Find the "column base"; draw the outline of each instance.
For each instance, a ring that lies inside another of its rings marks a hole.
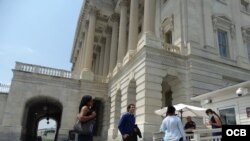
[[[94,73],[92,71],[88,70],[83,70],[81,73],[80,79],[92,81],[94,80]]]
[[[113,76],[115,76],[118,72],[119,71],[121,70],[122,64],[123,63],[117,63],[117,64],[114,69],[112,75]]]
[[[137,48],[137,52],[142,48],[145,46],[156,48],[162,49],[163,48],[162,45],[161,40],[154,35],[154,34],[149,32],[145,32],[142,36],[140,40],[138,42]]]
[[[132,59],[135,54],[135,51],[134,50],[130,50],[130,52],[129,50],[123,60],[123,66],[128,63],[131,59],[131,57]]]
[[[119,132],[118,129],[114,128],[109,128],[108,133],[108,141],[115,140],[117,139],[119,134],[117,133]]]
[[[107,76],[107,81],[109,81],[112,77],[112,73],[109,73]]]

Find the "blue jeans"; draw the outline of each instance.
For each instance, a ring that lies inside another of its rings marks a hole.
[[[91,135],[78,135],[78,141],[93,141],[93,136]]]

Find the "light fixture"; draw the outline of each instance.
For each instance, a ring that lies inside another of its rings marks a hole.
[[[238,96],[242,96],[248,94],[248,89],[246,88],[241,87],[237,89],[236,92],[237,97]]]
[[[207,104],[212,103],[212,100],[211,99],[207,99],[203,101],[205,102],[203,103]]]

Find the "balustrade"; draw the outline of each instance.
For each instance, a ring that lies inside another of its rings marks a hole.
[[[66,78],[71,78],[71,72],[69,71],[64,70],[60,69],[58,69],[46,67],[35,65],[29,64],[18,62],[16,62],[15,70],[17,70],[21,71],[34,73],[47,75],[52,76],[54,76]]]

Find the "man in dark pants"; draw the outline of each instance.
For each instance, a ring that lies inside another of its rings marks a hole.
[[[137,141],[137,137],[135,121],[135,115],[134,117],[135,109],[135,105],[133,104],[129,104],[127,108],[127,112],[123,114],[119,122],[118,128],[122,135],[123,141]]]

